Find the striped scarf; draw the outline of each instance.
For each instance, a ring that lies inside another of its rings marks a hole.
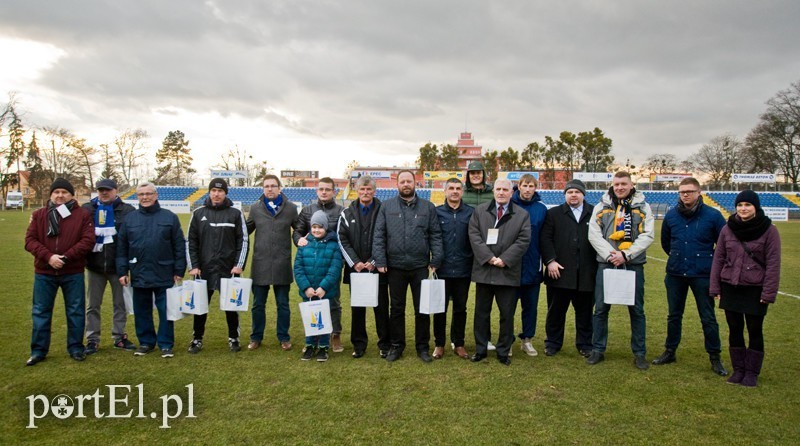
[[[609,239],[619,242],[617,248],[620,252],[630,247],[633,241],[632,234],[632,228],[631,205],[633,197],[635,194],[635,189],[632,189],[629,195],[623,199],[618,199],[614,194],[612,187],[609,191],[612,202],[615,206],[615,223],[614,232],[610,235]]]
[[[96,197],[91,200],[92,205],[96,208],[94,216],[94,221],[96,240],[95,246],[93,248],[93,252],[102,252],[104,245],[113,243],[113,236],[117,234],[115,226],[114,212],[114,208],[121,200],[118,196],[111,204],[104,204]]]

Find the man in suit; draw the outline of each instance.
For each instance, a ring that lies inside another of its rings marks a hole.
[[[548,308],[546,318],[545,355],[552,356],[562,349],[564,335],[566,314],[571,303],[575,313],[575,345],[581,355],[588,358],[592,348],[592,311],[594,300],[595,277],[597,268],[596,253],[588,239],[589,220],[592,214],[592,207],[585,199],[585,185],[579,180],[572,180],[564,187],[565,203],[548,210],[540,236],[540,246],[543,263],[546,267],[545,278]]]
[[[502,179],[495,182],[493,191],[494,199],[486,203],[477,206],[470,220],[468,233],[474,256],[472,274],[472,279],[476,284],[476,297],[474,321],[474,332],[476,343],[476,351],[472,358],[472,362],[478,362],[486,358],[490,332],[491,311],[493,302],[496,298],[500,314],[499,340],[496,349],[498,361],[506,366],[511,364],[509,353],[515,338],[514,331],[514,316],[521,277],[522,259],[530,243],[531,232],[530,217],[527,211],[511,203],[512,187],[510,180]]]

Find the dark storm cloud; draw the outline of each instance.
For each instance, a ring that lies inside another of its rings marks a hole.
[[[8,1],[0,5],[0,23],[6,35],[52,43],[69,54],[43,76],[42,83],[54,90],[113,109],[143,112],[155,108],[178,107],[201,113],[209,111],[265,119],[300,133],[335,139],[453,142],[465,121],[477,138],[497,145],[493,148],[518,147],[564,130],[579,131],[600,127],[613,139],[618,150],[635,150],[637,154],[698,146],[719,133],[731,132],[743,136],[755,122],[765,100],[800,77],[799,3],[795,1],[753,3],[748,1],[685,2],[455,2],[254,2],[175,1],[163,2],[55,2],[45,7],[36,2]],[[102,121],[102,116],[85,115],[87,121]]]

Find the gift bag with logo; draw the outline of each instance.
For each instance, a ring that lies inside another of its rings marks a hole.
[[[208,313],[208,301],[207,280],[196,279],[194,280],[187,280],[183,281],[183,293],[182,312],[186,314],[201,315]]]
[[[421,281],[420,307],[419,311],[423,314],[428,314],[445,313],[445,281],[437,278],[436,273],[432,274],[433,279],[425,279]]]
[[[330,309],[330,304],[328,299],[317,299],[299,303],[300,311],[306,336],[314,336],[328,334],[332,333],[332,325]]]
[[[635,301],[636,274],[633,270],[609,268],[603,271],[604,289],[604,303],[609,305],[616,304],[629,306],[634,305]]]
[[[133,289],[131,285],[127,285],[122,287],[124,305],[125,305],[126,312],[129,316],[134,314],[133,305]]]
[[[231,278],[222,278],[220,282],[220,309],[224,311],[248,311],[249,307],[249,302],[253,280],[249,278],[233,277]]]
[[[182,311],[183,295],[184,285],[176,285],[166,290],[166,296],[167,318],[170,321],[176,321],[181,319],[185,316]]]
[[[350,273],[351,307],[378,307],[379,280],[379,275],[368,273],[354,273]]]

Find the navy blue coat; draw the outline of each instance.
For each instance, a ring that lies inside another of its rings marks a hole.
[[[675,206],[667,213],[662,224],[661,243],[663,249],[669,256],[666,268],[667,274],[685,277],[710,277],[712,262],[715,246],[720,233],[726,222],[724,218],[718,210],[701,203],[698,210],[689,218],[684,217]]]
[[[169,210],[161,209],[157,201],[152,206],[140,209],[127,215],[118,235],[117,258],[116,257],[117,273],[120,277],[125,276],[130,272],[132,286],[139,288],[152,288],[169,287],[174,284],[174,276],[183,276],[186,268],[186,247],[185,240],[178,217]]]
[[[521,285],[538,285],[543,281],[542,268],[542,264],[540,254],[539,240],[540,232],[545,220],[547,212],[547,208],[541,201],[541,197],[536,191],[530,201],[523,200],[518,190],[512,196],[511,201],[518,206],[528,212],[530,217],[531,231],[531,240],[528,249],[523,258],[522,268]]]
[[[444,259],[441,266],[437,271],[437,276],[441,278],[471,278],[473,255],[468,233],[469,221],[475,209],[462,201],[458,209],[452,209],[446,202],[436,208],[442,233]]]

